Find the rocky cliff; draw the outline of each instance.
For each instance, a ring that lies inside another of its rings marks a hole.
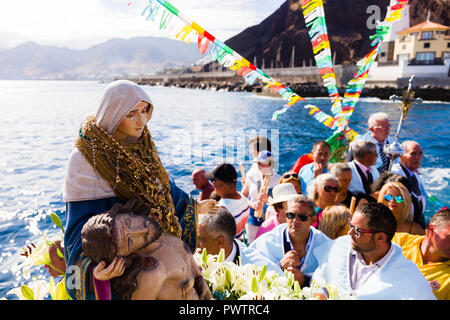
[[[267,69],[271,65],[279,67],[291,65],[291,58],[294,47],[295,56],[294,60],[295,66],[310,65],[313,61],[313,55],[299,0],[287,0],[279,9],[259,24],[248,28],[225,42],[228,45],[252,62],[256,61],[258,68],[264,65]],[[336,64],[347,63],[354,63],[370,51],[370,43],[369,36],[374,34],[374,30],[367,27],[367,20],[371,14],[366,12],[369,5],[378,5],[381,10],[381,17],[385,16],[390,0],[323,0],[331,46],[334,55]],[[431,21],[443,24],[449,25],[450,0],[410,0],[410,12],[411,26],[426,20],[428,10],[431,10]]]

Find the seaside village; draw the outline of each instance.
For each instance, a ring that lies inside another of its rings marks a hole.
[[[137,300],[282,300],[286,299],[427,300],[450,300],[450,209],[444,206],[425,216],[429,197],[420,171],[425,155],[419,142],[409,137],[400,143],[393,122],[385,112],[372,112],[358,136],[346,127],[355,104],[339,104],[337,89],[328,83],[326,87],[334,103],[331,117],[316,107],[310,110],[315,119],[337,131],[328,139],[314,141],[285,172],[277,172],[279,155],[268,137],[257,135],[247,141],[251,158],[247,169],[241,164],[223,162],[211,167],[198,168],[191,174],[192,184],[199,193],[188,194],[178,186],[163,165],[146,124],[152,116],[153,103],[137,79],[114,81],[107,85],[97,114],[84,120],[68,163],[63,193],[66,210],[65,226],[55,214],[51,218],[64,234],[64,238],[53,242],[46,241],[24,252],[25,265],[44,265],[51,278],[50,289],[53,299],[92,300],[132,299]],[[346,93],[356,104],[365,82],[372,84],[403,81],[402,92],[413,75],[417,86],[438,86],[448,82],[450,59],[449,27],[427,19],[415,25],[410,25],[407,1],[391,1],[392,23],[381,25],[375,43],[380,49],[378,58],[367,55],[355,75],[353,90]],[[262,73],[258,67],[227,49],[221,53],[230,59],[240,75],[259,79],[289,102],[278,116],[302,98],[269,76],[284,75],[275,69]],[[404,120],[415,99],[408,90],[399,100]],[[305,20],[314,22],[313,9],[323,1],[303,1]],[[190,28],[212,43],[221,45],[208,33],[191,22]],[[19,296],[31,298],[35,292],[29,285],[15,290]],[[321,34],[311,40],[315,52],[323,52],[316,42],[329,40]],[[157,1],[179,19],[184,17],[175,7]],[[315,70],[319,77],[333,70],[317,63]],[[287,65],[284,69],[301,73],[303,68]],[[393,14],[403,9],[403,15]]]

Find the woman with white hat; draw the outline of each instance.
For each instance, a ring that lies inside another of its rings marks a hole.
[[[272,193],[274,197],[269,197],[268,204],[272,206],[275,210],[276,214],[272,216],[268,219],[262,223],[262,224],[259,228],[255,238],[257,238],[261,235],[271,230],[275,227],[283,223],[286,223],[286,215],[287,201],[297,194],[295,187],[290,183],[281,183],[273,188]]]

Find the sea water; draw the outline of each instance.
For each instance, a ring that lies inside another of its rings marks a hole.
[[[102,92],[107,84],[90,81],[0,81],[0,294],[0,298],[16,299],[15,295],[6,295],[9,290],[31,280],[11,271],[22,259],[22,248],[39,239],[44,231],[48,230],[49,237],[60,237],[62,232],[51,223],[49,213],[56,212],[65,224],[65,207],[62,197],[62,187],[68,158],[78,134],[80,124],[86,114],[96,112]],[[312,145],[315,141],[327,139],[333,132],[312,118],[299,102],[276,121],[271,121],[272,113],[284,105],[283,99],[262,97],[252,93],[209,91],[189,89],[144,86],[155,107],[152,118],[148,125],[154,139],[162,161],[167,170],[181,188],[194,196],[198,195],[191,181],[191,173],[196,169],[212,170],[216,164],[224,162],[232,163],[239,172],[239,162],[247,170],[252,163],[247,140],[256,135],[263,135],[271,139],[279,173],[287,172],[301,155],[310,152]],[[428,194],[434,196],[439,202],[427,202],[426,221],[441,206],[449,204],[450,160],[449,136],[450,104],[439,102],[427,102],[413,106],[404,123],[399,137],[400,142],[409,139],[417,140],[423,148],[424,156],[421,171]],[[359,102],[349,124],[358,134],[367,131],[367,119],[371,113],[382,111],[389,115],[391,122],[391,134],[395,133],[400,115],[398,104],[373,98],[365,98]],[[330,111],[329,99],[308,99],[308,103],[316,105],[326,112]],[[47,271],[39,267],[33,267],[31,277],[48,279]]]

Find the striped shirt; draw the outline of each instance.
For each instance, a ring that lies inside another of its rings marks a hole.
[[[238,192],[241,197],[240,199],[220,199],[218,204],[226,208],[234,217],[236,224],[236,238],[241,237],[243,232],[245,229],[245,225],[248,219],[250,212],[249,200],[239,192]]]

